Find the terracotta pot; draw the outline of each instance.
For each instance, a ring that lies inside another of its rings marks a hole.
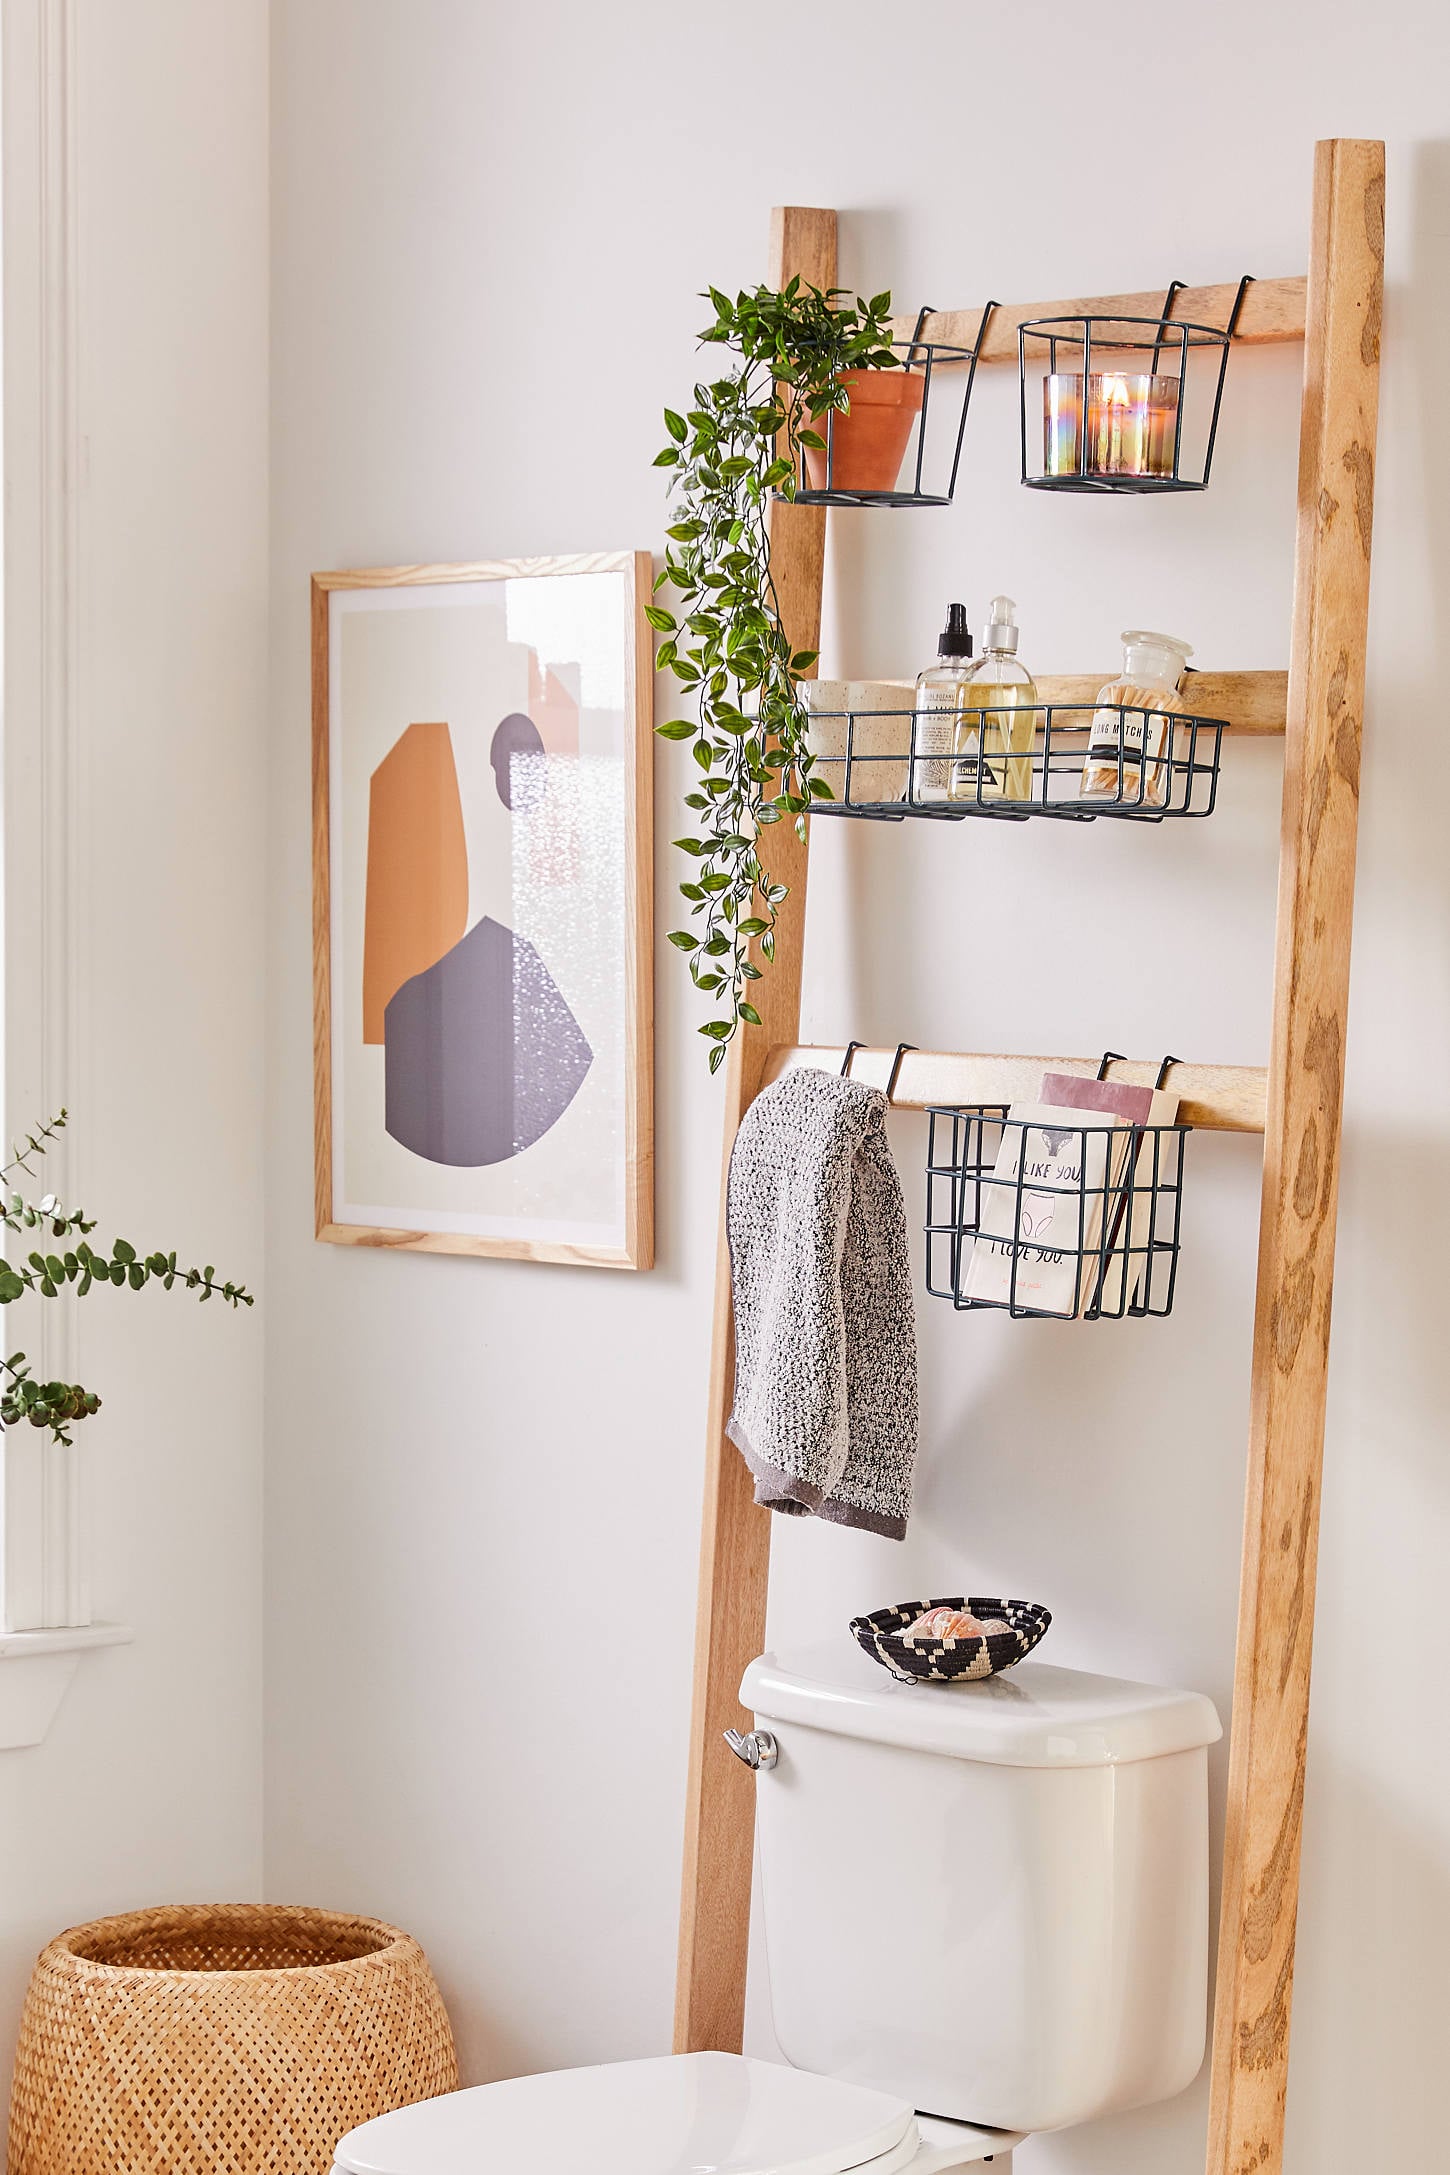
[[[926,381],[924,371],[895,370],[848,371],[839,378],[850,399],[850,411],[816,419],[810,426],[824,438],[831,423],[830,478],[827,482],[827,451],[805,448],[808,484],[813,490],[888,491],[895,489],[914,423],[922,408]]]

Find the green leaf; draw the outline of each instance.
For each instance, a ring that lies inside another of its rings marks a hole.
[[[738,1008],[740,1017],[747,1021],[750,1025],[758,1027],[762,1024],[760,1015],[752,1003],[742,1001]]]
[[[687,435],[687,426],[683,417],[666,407],[664,416],[666,427],[671,437],[678,444],[683,442]]]
[[[121,1263],[130,1264],[135,1258],[135,1248],[129,1242],[118,1238],[113,1242],[112,1255],[114,1260]]]
[[[699,940],[688,932],[674,931],[669,933],[667,941],[683,952],[691,952],[697,949]]]
[[[673,633],[676,628],[676,619],[667,609],[653,605],[646,605],[643,612],[650,626],[662,633]]]
[[[654,727],[655,734],[669,741],[680,741],[694,737],[697,728],[689,721],[681,720],[675,720],[659,724]]]
[[[660,468],[677,466],[681,458],[678,451],[671,447],[663,448],[655,457],[653,465]]]
[[[701,1026],[698,1031],[701,1035],[717,1041],[725,1040],[733,1031],[733,1021],[713,1020]]]
[[[818,661],[819,652],[814,650],[803,650],[794,654],[790,660],[790,667],[793,673],[805,673]]]

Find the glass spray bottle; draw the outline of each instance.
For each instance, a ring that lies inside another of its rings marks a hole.
[[[951,773],[963,692],[970,676],[973,645],[964,604],[956,602],[949,604],[946,625],[937,642],[937,662],[920,673],[916,683],[912,756],[906,799],[921,802],[943,802],[951,796]]]

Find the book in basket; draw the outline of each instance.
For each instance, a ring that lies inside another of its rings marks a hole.
[[[1132,1135],[1130,1121],[1083,1107],[1046,1101],[1011,1105],[990,1182],[984,1187],[978,1230],[960,1286],[962,1298],[1072,1318],[1095,1302],[1105,1258],[1102,1244],[1113,1202],[1120,1193]]]
[[[1105,1263],[1099,1275],[1101,1290],[1093,1295],[1101,1313],[1116,1314],[1123,1310],[1125,1276],[1128,1281],[1128,1303],[1136,1303],[1148,1277],[1154,1231],[1155,1188],[1153,1150],[1140,1136],[1134,1143],[1131,1159],[1125,1163],[1121,1186],[1109,1216]],[[1166,1089],[1050,1071],[1044,1075],[1040,1091],[1045,1102],[1089,1110],[1147,1129],[1172,1126],[1177,1119],[1178,1097]],[[1177,1138],[1170,1149],[1173,1160],[1171,1175],[1176,1176]]]

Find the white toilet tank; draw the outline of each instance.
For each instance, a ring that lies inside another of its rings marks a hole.
[[[899,1684],[843,1636],[830,1644],[753,1661],[742,1682],[741,1701],[778,1741],[777,1763],[758,1774],[757,1822],[769,1983],[778,2043],[792,2065],[898,2094],[923,2112],[1016,2131],[1052,2129],[1176,2094],[1197,2075],[1205,2048],[1208,1950],[1207,1748],[1222,1732],[1209,1699],[1029,1661],[981,1683]]]

